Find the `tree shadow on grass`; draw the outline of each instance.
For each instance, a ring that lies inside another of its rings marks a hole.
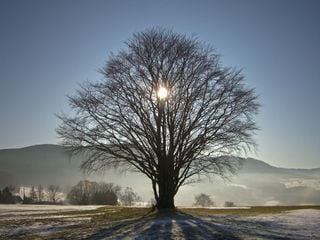
[[[231,230],[221,226],[221,224],[214,223],[213,221],[207,220],[202,219],[185,213],[180,213],[182,217],[182,219],[181,220],[177,219],[177,224],[183,234],[184,239],[204,239],[202,240],[209,239],[230,239],[234,240],[241,239],[229,231]]]
[[[109,227],[100,230],[85,239],[95,240],[102,239],[170,239],[241,239],[230,232],[230,231],[211,221],[207,221],[185,213],[178,212],[176,213],[161,214],[143,217],[138,219],[126,220]]]

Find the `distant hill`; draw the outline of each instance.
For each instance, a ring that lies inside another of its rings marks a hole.
[[[306,169],[281,168],[272,166],[260,160],[255,159],[251,158],[239,158],[240,163],[242,164],[242,169],[241,167],[240,173],[254,173],[254,174],[258,173],[267,174],[269,173],[274,174],[288,175],[305,176],[320,176],[320,168]]]
[[[206,180],[201,183],[192,185],[187,185],[180,190],[177,196],[177,203],[181,205],[188,205],[192,204],[195,194],[203,192],[211,195],[214,201],[219,204],[223,204],[226,201],[233,201],[237,204],[243,205],[290,204],[320,204],[320,168],[310,169],[298,169],[280,168],[272,166],[262,161],[251,158],[240,158],[238,159],[242,166],[241,170],[233,177],[231,182],[223,181],[218,178],[214,178],[211,182]],[[84,157],[80,155],[72,157],[65,152],[63,147],[56,145],[37,145],[24,148],[0,150],[0,188],[11,184],[23,186],[56,184],[62,187],[76,184],[80,179],[88,178],[92,180],[101,181],[114,182],[122,186],[130,186],[142,196],[146,202],[152,198],[152,192],[151,185],[148,189],[149,180],[139,174],[133,173],[129,173],[125,175],[120,175],[112,169],[102,174],[93,174],[89,176],[85,175],[80,169],[80,163],[83,161]]]
[[[10,149],[0,150],[0,177],[1,181],[0,184],[2,187],[11,183],[19,185],[24,184],[24,185],[53,184],[63,185],[73,183],[78,179],[82,179],[82,174],[79,168],[80,163],[83,159],[79,157],[72,157],[67,154],[61,146],[57,145],[37,145],[18,149]]]
[[[23,148],[13,149],[8,149],[0,150],[0,188],[10,185],[27,186],[37,185],[41,184],[45,186],[51,184],[59,185],[61,188],[73,186],[79,181],[84,179],[88,179],[96,181],[114,182],[123,186],[123,187],[128,186],[134,187],[135,189],[144,188],[146,179],[138,174],[121,174],[113,169],[104,172],[88,174],[83,172],[80,168],[80,164],[84,160],[84,156],[80,155],[74,156],[70,156],[62,146],[47,144],[36,145]],[[128,181],[128,177],[133,177],[135,181]]]

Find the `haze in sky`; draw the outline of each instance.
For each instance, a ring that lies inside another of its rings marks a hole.
[[[257,152],[247,154],[277,166],[303,168],[320,167],[320,106],[320,43],[320,1],[275,1],[208,1],[203,0],[195,1],[150,1],[146,0],[126,1],[99,1],[29,0],[31,1],[1,0],[0,5],[0,149],[20,147],[44,143],[59,143],[55,129],[61,123],[54,114],[69,111],[67,96],[73,94],[81,81],[96,81],[102,78],[97,70],[103,67],[111,52],[116,53],[125,47],[124,42],[132,37],[132,34],[156,26],[171,28],[175,31],[196,37],[200,40],[213,46],[220,55],[223,66],[233,66],[243,69],[248,85],[256,88],[262,107],[256,122],[261,128],[256,137],[259,148]]]

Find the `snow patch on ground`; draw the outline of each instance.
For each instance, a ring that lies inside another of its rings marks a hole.
[[[3,235],[4,239],[25,239],[27,236],[35,234],[43,236],[49,235],[59,231],[63,231],[86,221],[86,222],[90,221],[92,216],[103,214],[104,213],[86,213],[85,210],[94,210],[102,206],[91,205],[87,206],[63,205],[20,205],[0,204],[0,240]],[[60,214],[70,212],[73,211],[84,211],[78,214]],[[115,211],[112,208],[111,211]]]
[[[254,224],[262,224],[266,226],[266,229],[269,229],[272,234],[277,237],[285,237],[289,239],[320,239],[320,231],[319,227],[320,219],[320,210],[308,209],[302,209],[300,210],[294,210],[279,214],[267,215],[261,215],[253,217],[248,217],[247,220]]]
[[[94,210],[102,206],[97,205],[80,205],[82,206],[74,205],[39,205],[13,204],[0,204],[0,214],[6,212],[11,212],[22,213],[30,211],[34,212],[35,211],[65,211],[84,210]]]

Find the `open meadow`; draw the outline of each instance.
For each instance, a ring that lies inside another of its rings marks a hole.
[[[253,207],[237,208],[179,208],[176,213],[151,213],[149,208],[137,208],[106,206],[102,207],[94,206],[71,206],[35,205],[0,205],[0,239],[128,239],[320,239],[320,230],[318,226],[320,219],[320,206]]]

